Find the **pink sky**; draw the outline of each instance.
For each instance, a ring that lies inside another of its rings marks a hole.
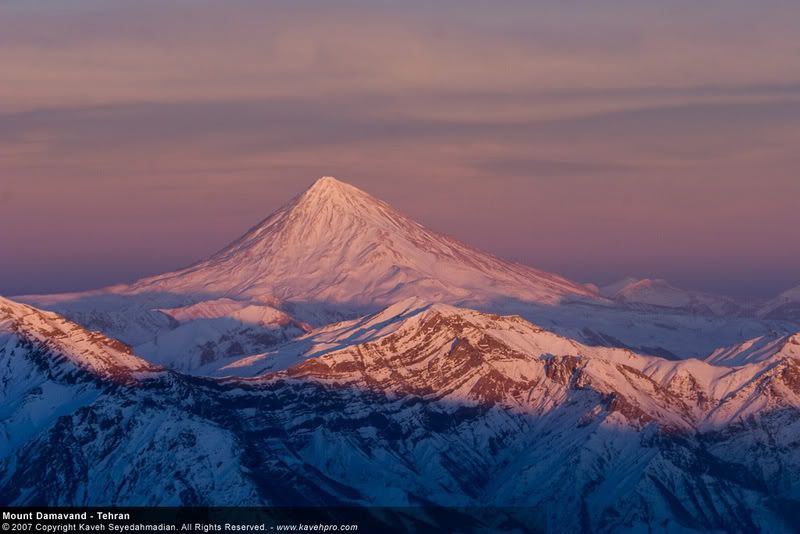
[[[629,275],[667,278],[686,286],[747,296],[769,296],[800,281],[800,91],[798,3],[773,0],[759,3],[732,1],[651,3],[614,1],[591,4],[436,2],[232,2],[18,1],[0,3],[0,294],[88,288],[175,268],[214,252],[322,175],[334,175],[386,200],[424,223],[484,249],[583,281],[606,282]]]

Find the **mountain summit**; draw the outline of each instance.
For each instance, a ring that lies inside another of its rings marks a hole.
[[[331,177],[323,177],[285,206],[275,212],[236,241],[208,259],[181,270],[141,280],[128,288],[124,292],[161,292],[242,298],[274,297],[283,301],[302,302],[311,305],[347,305],[357,309],[378,307],[411,296],[452,303],[481,303],[503,299],[552,304],[571,298],[593,297],[594,293],[585,287],[561,277],[497,258],[428,229],[363,191]]]
[[[87,328],[120,339],[156,364],[191,371],[223,358],[259,353],[314,327],[361,316],[409,298],[504,314],[516,314],[586,344],[622,347],[676,359],[687,357],[705,358],[721,346],[731,346],[766,334],[787,335],[784,327],[750,319],[717,316],[713,303],[654,281],[635,283],[622,295],[603,293],[569,280],[488,254],[424,227],[368,193],[330,177],[323,177],[220,252],[187,268],[125,284],[83,293],[23,296],[19,300],[58,313]]]

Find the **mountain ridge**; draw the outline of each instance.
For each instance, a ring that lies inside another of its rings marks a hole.
[[[661,423],[705,428],[730,424],[732,420],[723,420],[713,411],[725,405],[728,413],[738,412],[730,407],[730,398],[740,394],[746,385],[775,373],[774,369],[789,364],[792,373],[800,372],[800,333],[787,338],[767,357],[752,361],[719,363],[690,358],[673,361],[620,348],[592,347],[544,329],[518,316],[503,316],[409,298],[371,316],[322,328],[257,359],[251,357],[223,364],[218,373],[224,381],[237,378],[224,376],[226,371],[235,371],[250,383],[285,377],[309,377],[329,383],[357,383],[366,388],[376,387],[383,392],[394,391],[406,392],[409,386],[419,395],[435,381],[435,373],[442,371],[459,385],[444,395],[457,400],[477,399],[505,402],[510,406],[523,406],[531,400],[529,387],[537,373],[582,387],[601,387],[604,394],[617,396],[617,404]],[[491,364],[472,374],[475,381],[466,385],[469,378],[465,370],[448,369],[450,359],[458,359],[460,355],[467,368],[493,354]],[[653,413],[642,406],[652,405],[649,395],[665,403]],[[516,397],[504,398],[504,393],[521,387]],[[800,387],[792,396],[800,408]],[[638,394],[625,389],[638,382]],[[437,392],[433,397],[440,401],[443,393]]]
[[[13,389],[0,388],[0,405],[15,415],[0,420],[0,452],[0,501],[17,505],[202,505],[475,506],[519,507],[536,511],[537,523],[546,532],[580,531],[611,532],[659,529],[700,532],[709,530],[791,532],[783,518],[791,513],[800,459],[795,433],[800,426],[800,365],[795,357],[745,366],[739,371],[719,367],[720,376],[707,376],[711,365],[694,360],[679,362],[638,356],[626,350],[584,347],[513,316],[505,317],[411,299],[356,322],[329,327],[349,330],[350,345],[254,379],[201,379],[171,372],[158,374],[159,379],[115,385],[102,381],[76,381],[33,364],[39,355],[25,347],[0,345],[0,378],[11,363],[18,371]],[[731,391],[704,387],[708,380],[726,380],[724,372],[749,372]],[[8,431],[32,420],[23,436]],[[54,405],[48,418],[38,418],[42,406]],[[708,413],[714,414],[706,426],[697,423]],[[400,327],[384,330],[395,317]]]
[[[163,370],[140,358],[134,354],[132,348],[117,340],[108,337],[99,332],[91,332],[55,313],[37,309],[31,306],[0,297],[0,336],[12,339],[16,338],[25,344],[45,352],[56,352],[64,356],[61,360],[83,371],[87,371],[102,379],[121,380],[131,380],[140,375],[145,376]]]

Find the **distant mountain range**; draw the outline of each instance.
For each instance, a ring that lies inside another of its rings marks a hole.
[[[758,309],[759,316],[769,319],[775,319],[790,320],[796,322],[800,322],[800,285],[782,293],[777,297]]]
[[[175,272],[90,292],[0,299],[0,500],[4,504],[102,505],[259,504],[521,507],[536,515],[543,530],[555,532],[685,531],[794,532],[800,527],[795,510],[800,503],[800,290],[793,290],[750,310],[731,300],[679,289],[662,280],[627,280],[600,289],[494,257],[421,226],[372,196],[332,178],[324,178],[212,258]]]
[[[651,306],[683,310],[689,313],[712,315],[731,316],[742,312],[744,308],[732,299],[676,287],[661,279],[644,279],[626,278],[616,283],[600,288],[601,294],[618,302],[626,304]]]

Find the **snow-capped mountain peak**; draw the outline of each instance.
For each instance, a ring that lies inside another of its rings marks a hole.
[[[364,192],[353,186],[330,176],[324,176],[315,181],[301,196],[301,202],[310,205],[337,205],[344,208],[357,209],[359,205],[359,200],[366,201],[368,204],[375,200]]]
[[[232,244],[208,259],[186,269],[142,280],[120,291],[127,293],[165,292],[216,297],[259,298],[270,296],[297,304],[302,310],[293,309],[304,320],[314,320],[309,311],[334,306],[362,311],[371,311],[410,296],[418,296],[439,302],[472,303],[506,299],[525,302],[556,303],[573,298],[598,298],[592,290],[583,285],[484,253],[426,228],[364,191],[330,177],[323,177],[284,207],[274,213]]]

